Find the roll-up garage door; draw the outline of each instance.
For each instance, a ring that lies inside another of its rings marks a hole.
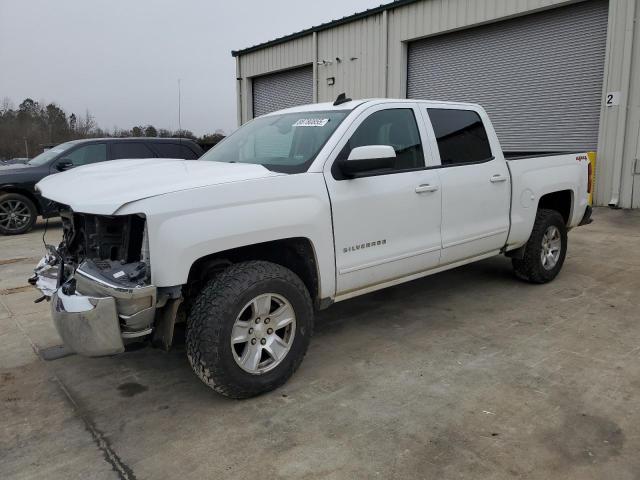
[[[503,149],[508,152],[539,152],[595,150],[597,146],[607,28],[608,2],[601,0],[591,0],[567,6],[409,43],[407,98],[471,102],[483,105],[492,119]]]
[[[313,71],[312,66],[309,66],[253,78],[253,116],[256,117],[278,110],[294,106],[311,103],[313,102]]]

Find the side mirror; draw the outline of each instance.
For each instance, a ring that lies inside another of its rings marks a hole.
[[[68,159],[64,158],[56,164],[56,169],[61,172],[64,171],[68,170],[74,167],[73,163]]]
[[[396,154],[393,147],[386,145],[371,145],[353,148],[350,153],[348,158],[340,163],[340,168],[344,175],[348,177],[353,177],[363,173],[379,170],[390,169],[394,167],[396,158]]]

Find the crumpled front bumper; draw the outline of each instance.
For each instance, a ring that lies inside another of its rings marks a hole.
[[[57,267],[50,258],[45,257],[38,265],[32,282],[43,294],[51,299],[51,311],[54,324],[65,345],[76,353],[88,356],[102,356],[123,353],[127,340],[152,334],[156,307],[156,287],[151,285],[127,287],[118,284],[104,277],[89,264],[83,263],[75,271],[72,277],[66,279],[63,285],[57,286]],[[72,282],[76,285],[74,289],[64,288]]]
[[[100,356],[117,354],[124,352],[124,344],[121,334],[114,297],[104,297],[100,298],[77,295],[66,295],[59,289],[53,295],[51,301],[51,310],[54,324],[65,345],[77,353],[87,356]]]

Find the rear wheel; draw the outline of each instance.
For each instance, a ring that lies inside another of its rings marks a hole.
[[[249,261],[232,265],[214,278],[199,293],[189,314],[186,340],[187,354],[193,370],[202,381],[217,392],[232,398],[246,398],[275,389],[286,382],[299,366],[306,352],[313,329],[313,311],[311,299],[305,286],[298,276],[284,267],[273,263],[261,261]]]
[[[0,234],[7,235],[23,234],[31,230],[37,218],[38,213],[34,204],[28,197],[15,193],[8,193],[0,195]]]
[[[557,276],[563,265],[567,249],[567,230],[562,216],[556,210],[540,209],[537,213],[532,233],[525,247],[524,255],[522,259],[513,258],[512,262],[516,275],[522,279],[534,283],[546,283],[552,280]]]

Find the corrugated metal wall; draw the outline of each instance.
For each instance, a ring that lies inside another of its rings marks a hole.
[[[379,13],[356,21],[322,30],[285,42],[238,56],[238,114],[240,123],[253,117],[252,106],[251,77],[307,64],[314,64],[314,100],[319,101],[331,101],[344,90],[353,98],[382,97],[406,98],[407,74],[407,46],[410,41],[464,28],[514,17],[576,2],[571,0],[423,0]],[[631,189],[635,187],[634,204],[640,205],[640,175],[634,187],[632,173],[638,149],[638,133],[640,126],[640,41],[636,19],[640,11],[640,0],[610,0],[603,92],[621,91],[621,105],[613,107],[601,107],[599,137],[596,200],[597,204],[607,204],[613,196],[618,194],[620,206],[631,207]],[[329,86],[326,80],[335,77],[335,85]]]
[[[385,38],[383,34],[384,24],[382,15],[377,15],[336,27],[334,29],[318,32],[318,60],[321,64],[318,68],[318,93],[320,101],[334,100],[340,92],[347,92],[355,98],[367,98],[384,96],[385,68],[385,60],[383,52],[386,47]],[[328,85],[328,78],[335,78],[335,85]]]
[[[625,208],[632,207],[632,195],[635,208],[640,207],[638,189],[640,185],[640,178],[633,175],[634,164],[640,155],[638,148],[638,138],[640,131],[640,24],[638,20],[640,13],[640,0],[611,0],[610,5],[607,50],[605,64],[603,95],[609,92],[620,92],[620,106],[607,107],[602,102],[596,179],[595,202],[604,206],[611,202]]]
[[[406,97],[406,42],[431,35],[510,17],[559,5],[572,3],[576,0],[425,0],[374,15],[312,34],[245,54],[238,57],[242,96],[241,123],[252,118],[250,83],[245,80],[255,76],[316,62],[322,62],[317,67],[316,87],[317,91],[317,101],[331,101],[342,91],[347,91],[352,98],[387,97],[402,98]],[[330,77],[336,78],[333,86],[327,85]]]
[[[633,34],[631,58],[628,109],[627,131],[625,137],[625,150],[623,154],[624,162],[622,176],[622,196],[624,201],[628,191],[632,208],[640,208],[640,0],[638,0],[635,9],[635,28]]]
[[[242,75],[245,77],[251,77],[267,73],[291,68],[310,63],[313,58],[314,47],[312,35],[308,35],[291,41],[247,54],[242,56]]]
[[[237,69],[238,83],[239,123],[243,123],[253,118],[252,78],[261,75],[293,68],[314,63],[315,54],[315,45],[312,34],[308,36],[244,55],[236,60],[240,63]]]
[[[411,42],[408,49],[408,98],[470,102],[482,104],[490,115],[503,149],[512,152],[540,152],[597,150],[597,145],[607,29],[608,4],[606,0],[591,0],[585,2]]]
[[[406,96],[407,41],[413,40],[437,34],[495,21],[565,4],[573,3],[569,0],[431,0],[413,3],[401,8],[395,9],[389,12],[388,39],[389,96],[402,97]]]
[[[313,103],[313,70],[311,66],[298,68],[261,76],[255,77],[252,82],[253,110],[254,117],[260,116],[275,111],[299,105]]]

